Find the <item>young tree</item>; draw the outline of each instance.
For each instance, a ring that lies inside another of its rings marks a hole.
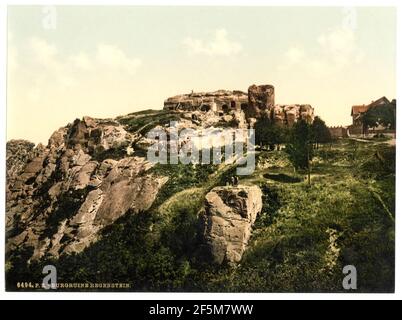
[[[312,158],[313,153],[311,141],[312,143],[312,136],[313,138],[311,126],[304,120],[300,120],[293,126],[290,132],[289,142],[286,147],[286,152],[288,153],[289,159],[293,165],[295,170],[304,169],[302,170],[308,169],[308,179],[310,185],[310,161]]]
[[[326,125],[326,124],[320,117],[316,116],[313,121],[311,128],[312,129],[313,143],[314,143],[316,148],[318,148],[319,144],[328,143],[332,141],[331,133],[330,133],[329,129]]]
[[[276,124],[266,115],[257,120],[255,127],[256,144],[258,144],[261,146],[268,146],[272,151],[278,145],[285,142],[285,130]]]

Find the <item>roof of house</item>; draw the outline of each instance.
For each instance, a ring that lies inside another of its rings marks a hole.
[[[376,106],[384,104],[388,104],[391,102],[384,96],[370,103],[371,104],[365,105],[356,105],[352,106],[351,114],[352,116],[355,115],[366,112],[369,109]]]
[[[363,112],[366,112],[368,110],[369,106],[363,105],[354,105],[353,107],[352,105],[352,110],[351,115],[354,115],[359,114]]]
[[[388,104],[391,102],[384,96],[380,98],[375,101],[371,102],[368,106],[369,108],[377,106],[383,104]]]

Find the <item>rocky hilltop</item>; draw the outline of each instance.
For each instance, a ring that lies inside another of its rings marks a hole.
[[[89,117],[78,119],[53,133],[46,146],[41,144],[37,146],[25,140],[12,140],[7,143],[7,164],[6,211],[7,253],[23,248],[31,248],[30,260],[37,260],[47,256],[58,257],[64,254],[79,253],[98,240],[103,230],[125,215],[148,210],[157,198],[159,191],[169,179],[169,175],[157,174],[151,170],[154,165],[146,160],[147,147],[156,141],[146,138],[147,131],[157,127],[170,134],[169,122],[175,121],[177,129],[198,129],[228,127],[245,129],[253,126],[256,118],[266,115],[283,124],[289,125],[298,119],[312,120],[313,109],[305,105],[279,106],[274,104],[274,87],[270,85],[249,86],[248,92],[219,90],[211,93],[194,93],[168,98],[162,111],[144,111],[112,119],[96,119]],[[261,191],[244,187],[231,190],[215,189],[206,195],[206,207],[203,224],[209,226],[203,232],[205,236],[203,241],[215,260],[221,263],[225,261],[231,263],[240,261],[246,246],[256,214],[261,210]],[[233,228],[223,227],[229,222]],[[224,200],[232,197],[234,202]]]
[[[32,142],[21,140],[12,140],[7,143],[7,185],[6,226],[7,238],[6,249],[8,253],[26,248],[31,250],[30,261],[35,261],[45,257],[57,258],[65,254],[79,253],[98,240],[104,229],[126,214],[134,214],[150,209],[162,187],[170,177],[149,172],[154,165],[147,161],[145,155],[146,148],[154,142],[146,138],[143,128],[149,123],[153,124],[148,128],[159,127],[169,132],[169,128],[162,125],[164,120],[176,120],[178,129],[192,128],[199,129],[209,125],[211,117],[197,124],[187,119],[187,114],[181,114],[176,118],[171,118],[172,113],[165,119],[166,114],[162,112],[149,112],[111,119],[96,119],[85,117],[55,131],[51,136],[46,146],[39,144],[36,148]],[[245,242],[235,246],[226,248],[227,252],[236,252],[236,258],[227,261],[239,261],[247,242],[245,237]],[[237,232],[248,232],[253,221],[249,221],[250,226]],[[214,124],[221,122],[219,117]],[[155,116],[157,120],[150,120]]]

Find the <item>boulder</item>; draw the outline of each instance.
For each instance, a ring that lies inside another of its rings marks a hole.
[[[219,265],[223,263],[234,264],[238,263],[241,259],[251,235],[252,226],[256,219],[262,208],[262,192],[258,186],[253,186],[239,185],[237,186],[227,186],[217,187],[213,189],[206,195],[204,208],[201,210],[200,215],[201,238],[202,242],[201,249],[201,254],[206,260]]]

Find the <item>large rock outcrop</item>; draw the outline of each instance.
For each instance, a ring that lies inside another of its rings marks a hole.
[[[29,142],[11,141],[7,144],[7,195],[6,212],[7,252],[24,248],[32,250],[31,260],[38,259],[47,254],[57,257],[61,254],[79,252],[98,239],[101,230],[128,212],[135,213],[149,208],[155,199],[159,190],[168,179],[148,172],[152,165],[145,158],[129,156],[125,151],[135,138],[118,123],[112,120],[103,120],[86,117],[82,120],[77,120],[53,133],[46,147],[40,145],[35,148]],[[118,155],[114,158],[109,158],[114,154]]]
[[[201,251],[201,255],[212,263],[219,264],[225,263],[234,264],[240,261],[245,250],[249,239],[251,235],[252,226],[257,216],[261,212],[262,206],[262,193],[259,187],[255,186],[250,186],[240,185],[238,186],[227,186],[217,187],[213,189],[206,195],[204,208],[200,213],[200,221],[202,242]]]

